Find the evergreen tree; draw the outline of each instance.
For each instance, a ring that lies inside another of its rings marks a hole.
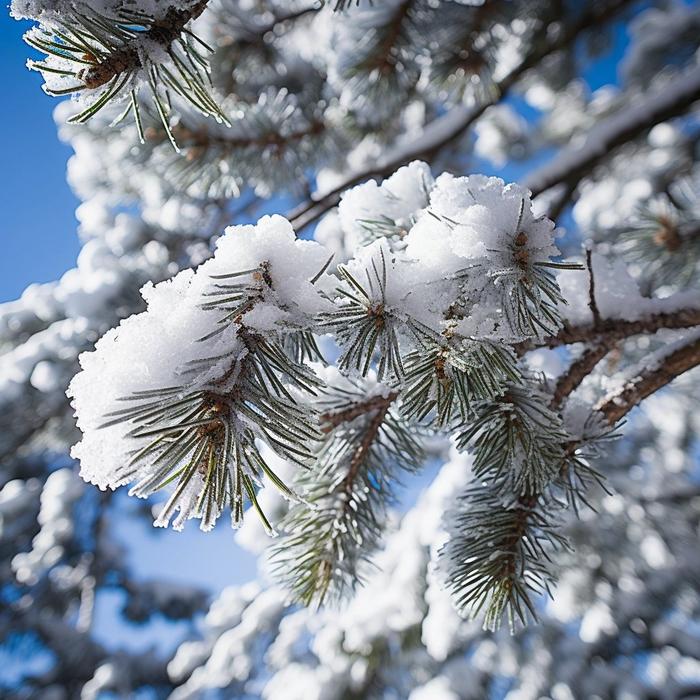
[[[9,698],[132,696],[143,691],[159,697],[476,698],[691,697],[700,686],[696,367],[700,362],[700,175],[698,137],[700,7],[680,2],[492,0],[384,0],[328,3],[268,0],[12,0],[12,15],[36,21],[25,40],[43,56],[30,61],[50,95],[72,95],[55,109],[61,137],[74,147],[68,180],[83,202],[77,211],[84,244],[76,266],[55,283],[30,286],[18,301],[0,306],[0,545],[3,549],[0,637],[9,655],[46,655],[48,668],[0,685]],[[161,496],[153,524],[181,529],[193,518],[208,532],[223,514],[261,556],[261,582],[225,591],[210,603],[203,591],[135,577],[114,539],[117,488],[137,497]],[[94,598],[109,588],[124,592],[126,618],[190,620],[210,604],[199,638],[183,643],[173,656],[111,654],[94,638]],[[585,76],[619,38],[620,27],[629,31],[617,88],[588,89]],[[399,518],[401,482],[443,464],[416,506]]]

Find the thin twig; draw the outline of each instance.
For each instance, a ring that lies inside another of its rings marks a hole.
[[[323,413],[320,417],[320,421],[322,425],[322,431],[325,433],[331,432],[334,428],[343,423],[349,422],[360,416],[379,409],[385,411],[398,396],[398,392],[391,392],[386,396],[376,396],[364,401],[355,403],[348,408],[336,411]]]
[[[592,314],[594,328],[600,326],[601,318],[595,294],[595,285],[594,274],[592,264],[592,252],[590,247],[586,247],[586,265],[589,275],[589,283],[588,292],[589,300],[588,304]]]
[[[550,405],[554,409],[559,408],[562,404],[565,398],[569,396],[582,382],[605,356],[609,351],[610,348],[608,344],[602,343],[586,349],[579,359],[572,363],[567,372],[560,376],[557,382]]]
[[[343,489],[349,495],[352,491],[352,487],[362,465],[365,461],[367,455],[373,443],[377,436],[388,411],[392,400],[385,399],[383,403],[379,405],[378,409],[368,425],[360,443],[354,452],[350,462],[347,474],[343,481]],[[346,501],[345,508],[349,507],[349,501]]]

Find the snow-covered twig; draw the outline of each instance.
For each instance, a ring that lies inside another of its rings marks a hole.
[[[596,410],[602,414],[611,426],[619,421],[645,398],[665,386],[679,376],[700,364],[700,338],[697,333],[690,342],[682,345],[663,357],[658,366],[641,373],[629,381],[609,396],[604,397],[596,406]]]
[[[599,341],[609,344],[637,335],[654,333],[662,329],[685,329],[700,325],[700,308],[690,307],[675,311],[653,314],[641,319],[632,321],[608,318],[601,320],[597,325],[589,324],[571,326],[567,324],[557,335],[541,340],[528,340],[517,345],[516,350],[520,355],[539,347],[553,348],[581,342]]]
[[[700,67],[696,66],[671,81],[667,81],[665,87],[655,90],[591,129],[583,142],[565,149],[551,161],[529,175],[524,184],[535,196],[563,182],[569,187],[574,187],[615,149],[639,136],[656,125],[683,114],[700,98]]]

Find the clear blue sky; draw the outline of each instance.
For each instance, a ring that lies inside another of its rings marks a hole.
[[[3,158],[0,173],[0,302],[17,298],[28,283],[51,281],[73,266],[79,249],[74,212],[77,202],[66,182],[65,169],[71,150],[59,142],[52,116],[57,101],[42,93],[40,76],[27,70],[25,63],[31,51],[21,38],[27,24],[11,20],[4,6],[0,11],[0,62],[3,80],[3,105],[0,111],[0,152]]]

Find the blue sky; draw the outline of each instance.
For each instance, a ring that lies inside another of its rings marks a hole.
[[[56,101],[42,93],[40,76],[27,70],[25,64],[31,50],[20,38],[28,25],[12,20],[4,8],[0,12],[0,63],[2,67],[4,104],[0,112],[0,152],[3,156],[0,171],[0,302],[17,298],[29,283],[51,281],[74,264],[79,248],[74,212],[78,202],[66,183],[65,170],[71,150],[59,142],[52,116]]]

